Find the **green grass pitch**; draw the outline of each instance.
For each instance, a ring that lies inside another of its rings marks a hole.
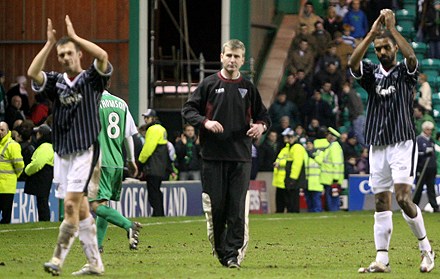
[[[437,266],[430,274],[420,274],[419,268],[420,259],[417,242],[399,211],[393,213],[394,228],[390,251],[390,262],[392,270],[391,274],[358,274],[357,269],[362,266],[368,266],[375,256],[375,250],[373,238],[373,212],[342,212],[333,213],[317,213],[250,215],[250,240],[245,259],[240,270],[224,268],[211,254],[211,249],[206,236],[206,225],[203,217],[181,217],[141,218],[135,219],[144,225],[141,234],[139,250],[135,251],[129,250],[125,231],[113,226],[109,227],[104,245],[103,261],[105,265],[105,277],[110,278],[296,278],[439,278],[440,270]],[[0,225],[0,278],[47,278],[51,275],[44,273],[42,264],[51,258],[58,231],[59,223],[29,223],[29,224]],[[71,277],[71,273],[81,268],[85,261],[85,257],[77,239],[65,262],[61,277]],[[433,249],[440,254],[440,214],[424,213],[425,223]]]

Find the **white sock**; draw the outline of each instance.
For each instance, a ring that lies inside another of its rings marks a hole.
[[[416,205],[417,210],[417,214],[416,217],[412,218],[408,217],[402,210],[402,215],[412,231],[419,241],[419,248],[421,251],[425,250],[430,252],[431,250],[431,246],[427,237],[423,218],[422,213],[419,207]]]
[[[100,254],[98,249],[96,231],[96,225],[93,217],[90,215],[89,217],[79,222],[79,238],[83,248],[83,250],[87,258],[90,265],[103,269],[103,265]]]
[[[389,263],[388,251],[391,237],[393,229],[392,216],[392,211],[386,211],[382,212],[376,212],[374,216],[375,220],[374,227],[374,235],[375,245],[377,253],[376,258],[376,262],[380,262],[386,265]]]
[[[77,226],[70,224],[63,220],[59,228],[59,233],[57,241],[57,245],[54,251],[53,255],[52,262],[59,265],[62,266],[67,255],[72,245],[78,234],[78,230]]]

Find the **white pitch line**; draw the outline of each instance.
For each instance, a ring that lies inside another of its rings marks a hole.
[[[261,218],[251,219],[251,222],[262,221],[270,221],[291,220],[295,220],[302,219],[300,220],[320,219],[337,218],[342,217],[346,218],[347,217],[352,217],[353,215],[346,214],[344,215],[333,215],[311,216],[297,217],[299,216],[291,217],[277,217]],[[145,223],[141,225],[145,227],[151,226],[155,226],[171,224],[179,224],[192,223],[205,222],[205,219],[198,219],[194,220],[172,221]],[[5,233],[23,231],[31,231],[48,230],[59,229],[58,225],[57,227],[39,227],[35,228],[17,229],[8,229],[0,230],[0,233]],[[108,224],[113,227],[117,227],[110,224]]]

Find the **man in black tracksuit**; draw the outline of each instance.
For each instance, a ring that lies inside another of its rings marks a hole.
[[[208,237],[212,245],[214,254],[224,266],[231,268],[239,268],[244,257],[248,241],[248,213],[247,192],[249,185],[251,166],[251,148],[253,139],[258,139],[267,129],[271,123],[267,110],[263,104],[259,92],[251,82],[242,77],[239,71],[244,62],[245,46],[239,40],[230,40],[223,45],[221,57],[223,69],[202,81],[182,109],[182,115],[191,125],[200,126],[200,134],[202,162],[203,207],[208,224]]]

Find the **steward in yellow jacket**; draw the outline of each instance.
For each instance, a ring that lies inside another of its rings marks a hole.
[[[2,214],[1,224],[7,224],[11,222],[11,218],[14,195],[16,191],[17,179],[23,171],[24,165],[23,158],[21,154],[21,148],[19,144],[12,139],[7,122],[0,122],[0,210]]]
[[[281,134],[284,136],[284,141],[286,145],[280,152],[274,164],[273,186],[277,187],[276,196],[276,213],[283,213],[286,207],[287,212],[299,212],[299,196],[300,188],[305,188],[307,184],[305,176],[305,166],[307,155],[305,149],[298,141],[298,136],[292,129],[288,128]]]
[[[339,210],[339,195],[344,177],[344,160],[342,148],[337,139],[341,135],[336,130],[330,127],[325,132],[326,138],[329,143],[328,147],[318,153],[314,159],[321,166],[320,182],[324,185],[326,200],[326,206],[329,211],[335,211]]]
[[[306,167],[307,189],[305,192],[305,196],[308,208],[308,212],[322,212],[322,202],[321,198],[324,188],[320,181],[320,174],[321,172],[319,164],[314,160],[313,155],[316,151],[314,147],[313,141],[309,140],[308,139],[306,149],[308,154]],[[327,148],[329,144],[325,138],[325,143],[319,139],[315,139],[320,147],[320,143],[327,144],[326,146]]]
[[[32,156],[31,161],[25,168],[24,172],[27,174],[24,191],[27,194],[36,196],[38,213],[38,221],[50,221],[50,216],[49,197],[53,179],[54,171],[54,152],[51,139],[51,129],[47,124],[43,124],[33,129],[36,131],[36,148]]]
[[[147,124],[147,128],[145,138],[145,143],[139,156],[139,162],[145,165],[143,169],[145,175],[148,194],[148,200],[153,210],[152,216],[165,216],[163,205],[163,195],[160,189],[161,184],[171,166],[171,160],[168,152],[167,141],[167,131],[160,123],[156,115],[156,111],[152,109],[148,109],[147,112],[143,113],[145,123]]]

